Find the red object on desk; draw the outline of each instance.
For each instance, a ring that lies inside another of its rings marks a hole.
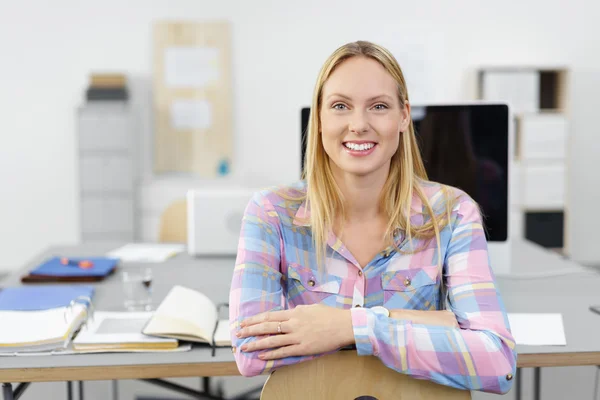
[[[92,262],[88,260],[74,261],[69,259],[65,257],[64,257],[62,258],[61,259],[61,264],[62,264],[66,266],[73,265],[71,266],[76,266],[83,269],[88,269],[93,267],[93,262]]]

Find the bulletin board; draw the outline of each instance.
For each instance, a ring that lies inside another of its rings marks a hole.
[[[153,79],[155,124],[154,169],[155,173],[176,172],[185,172],[208,178],[213,178],[229,174],[231,170],[232,146],[232,122],[231,53],[231,30],[228,22],[159,22],[154,25],[154,74]]]

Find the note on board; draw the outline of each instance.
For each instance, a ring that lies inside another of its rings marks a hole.
[[[200,129],[206,129],[212,126],[212,108],[210,103],[205,100],[174,100],[171,105],[170,111],[172,128],[177,130]]]
[[[165,49],[165,82],[167,87],[174,88],[201,88],[219,79],[219,67],[218,62],[219,52],[217,48],[203,47],[194,47],[176,46]]]

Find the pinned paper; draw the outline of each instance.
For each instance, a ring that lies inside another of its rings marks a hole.
[[[165,50],[165,82],[168,88],[201,88],[219,79],[219,70],[218,59],[219,53],[217,48],[203,47],[170,47]]]
[[[212,108],[211,103],[206,100],[176,100],[172,102],[170,111],[171,125],[175,130],[183,130],[206,129],[212,126]]]

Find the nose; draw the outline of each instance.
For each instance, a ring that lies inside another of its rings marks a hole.
[[[363,111],[355,111],[350,118],[349,124],[349,128],[350,132],[357,134],[361,134],[367,132],[369,128],[369,125],[367,117]]]

